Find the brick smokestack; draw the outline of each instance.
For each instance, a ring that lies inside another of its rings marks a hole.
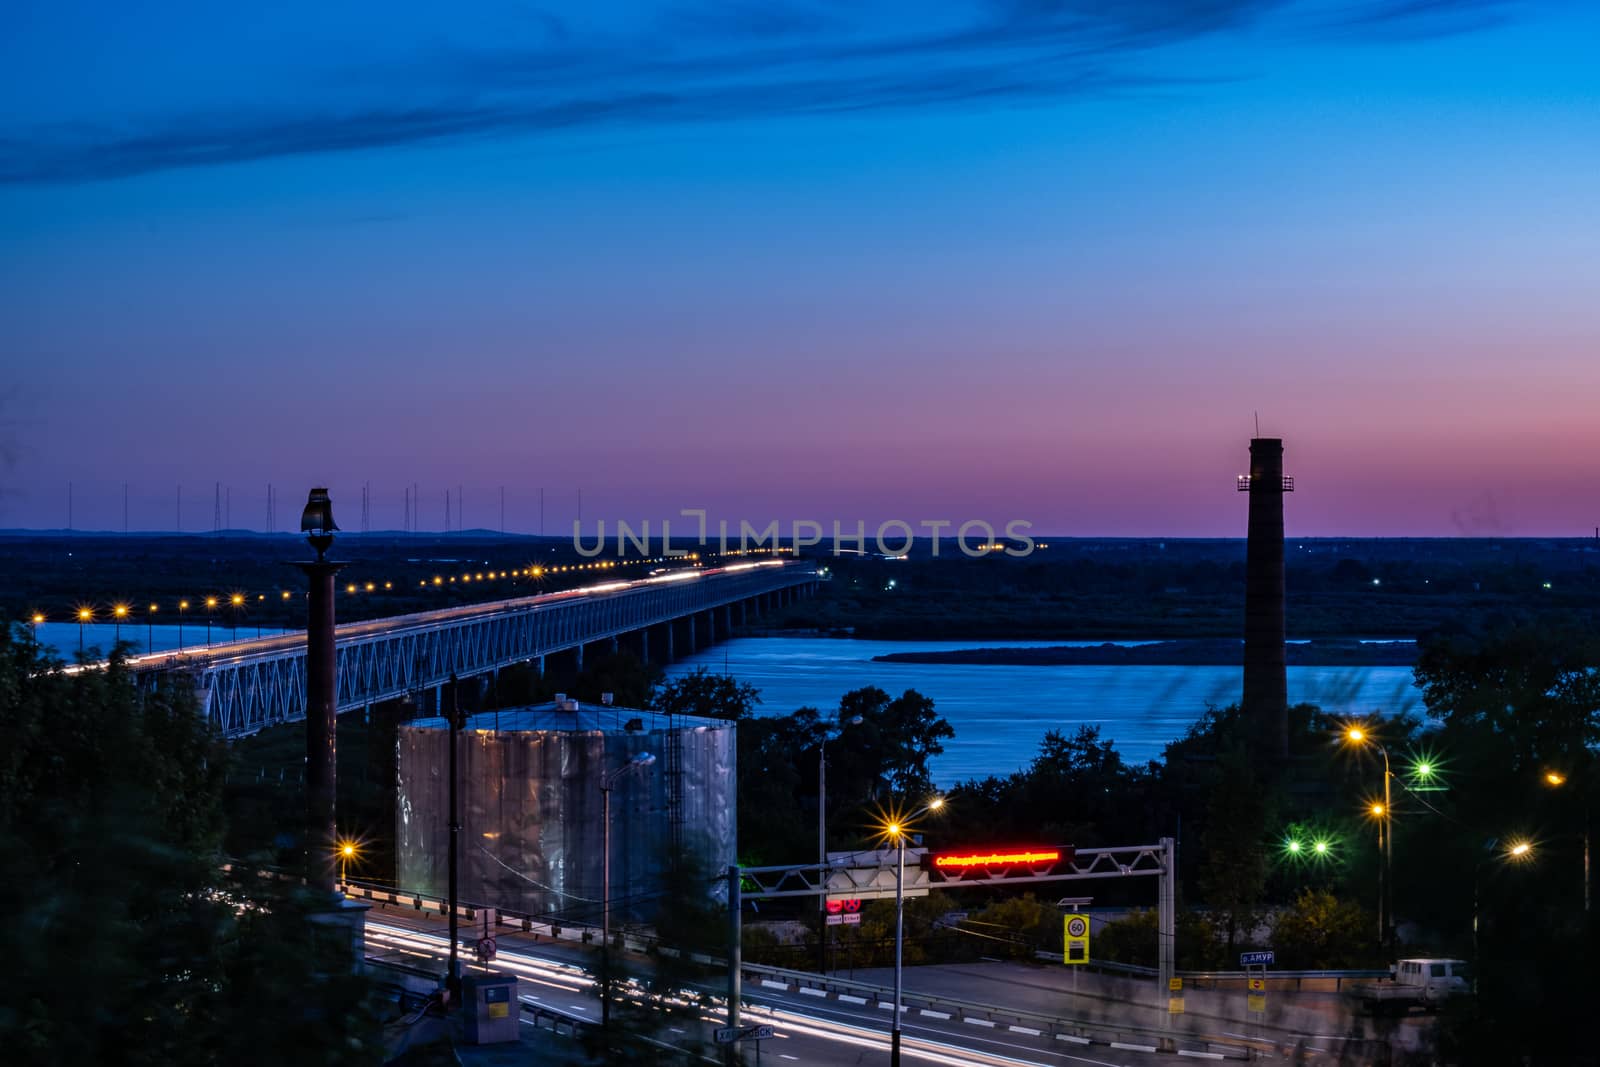
[[[1243,694],[1242,708],[1247,721],[1253,724],[1260,754],[1269,757],[1287,757],[1287,714],[1284,533],[1283,494],[1292,490],[1292,481],[1283,476],[1283,440],[1257,437],[1250,441],[1250,476],[1240,479],[1238,488],[1249,493]]]

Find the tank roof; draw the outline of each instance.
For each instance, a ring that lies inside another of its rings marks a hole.
[[[553,702],[496,711],[477,712],[466,717],[464,729],[480,731],[627,733],[629,721],[638,720],[644,732],[668,729],[730,728],[735,724],[729,720],[687,715],[670,715],[656,710],[567,701],[563,703]],[[448,721],[442,717],[418,718],[402,725],[422,729],[447,729]]]

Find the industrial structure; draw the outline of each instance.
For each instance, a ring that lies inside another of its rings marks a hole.
[[[687,860],[696,871],[720,872],[736,859],[736,730],[733,722],[605,705],[586,705],[561,697],[552,703],[473,715],[465,719],[457,753],[460,796],[460,899],[571,924],[605,925],[607,899],[613,922],[650,921],[659,903],[668,864]],[[447,799],[450,735],[446,718],[419,719],[398,729],[397,883],[424,894],[442,894],[447,877],[449,820]]]
[[[1249,494],[1242,710],[1247,721],[1253,724],[1261,756],[1287,758],[1287,706],[1284,535],[1283,493],[1294,491],[1293,479],[1283,474],[1283,440],[1257,437],[1250,441],[1250,473],[1237,478],[1237,490]]]

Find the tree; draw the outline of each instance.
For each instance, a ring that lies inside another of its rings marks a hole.
[[[1280,965],[1289,968],[1319,969],[1356,967],[1371,962],[1366,947],[1371,940],[1372,922],[1370,915],[1353,902],[1339,899],[1327,890],[1307,889],[1298,896],[1291,908],[1279,914],[1274,925],[1272,943],[1276,952],[1281,953]]]
[[[703,667],[655,688],[651,707],[672,714],[684,714],[738,721],[750,718],[761,701],[758,689],[729,675],[713,674]]]
[[[1219,778],[1211,794],[1202,845],[1205,858],[1198,877],[1201,896],[1210,907],[1229,954],[1243,937],[1247,939],[1259,921],[1268,870],[1265,845],[1267,818],[1266,791],[1256,779],[1243,752],[1236,749],[1219,760]]]
[[[59,662],[46,661],[26,631],[0,629],[0,856],[7,877],[0,884],[0,950],[8,961],[0,985],[0,1044],[8,1064],[108,1062],[163,1065],[294,1058],[303,1064],[376,1061],[380,1042],[365,1004],[365,983],[351,976],[348,949],[336,964],[305,918],[312,902],[280,887],[225,877],[218,848],[224,828],[220,794],[228,754],[183,689],[139,691],[118,649],[105,668],[66,673]]]

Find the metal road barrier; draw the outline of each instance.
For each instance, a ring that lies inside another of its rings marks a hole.
[[[1387,969],[1272,970],[1266,973],[1267,988],[1272,991],[1341,992],[1345,982],[1386,978],[1391,974]],[[1187,988],[1213,990],[1243,988],[1248,978],[1261,978],[1262,974],[1248,974],[1243,971],[1179,971],[1174,975],[1184,979]],[[1090,970],[1154,979],[1158,972],[1154,967],[1105,961],[1092,961],[1087,965]],[[1062,953],[1037,950],[1035,958],[1045,962],[1062,963]]]

